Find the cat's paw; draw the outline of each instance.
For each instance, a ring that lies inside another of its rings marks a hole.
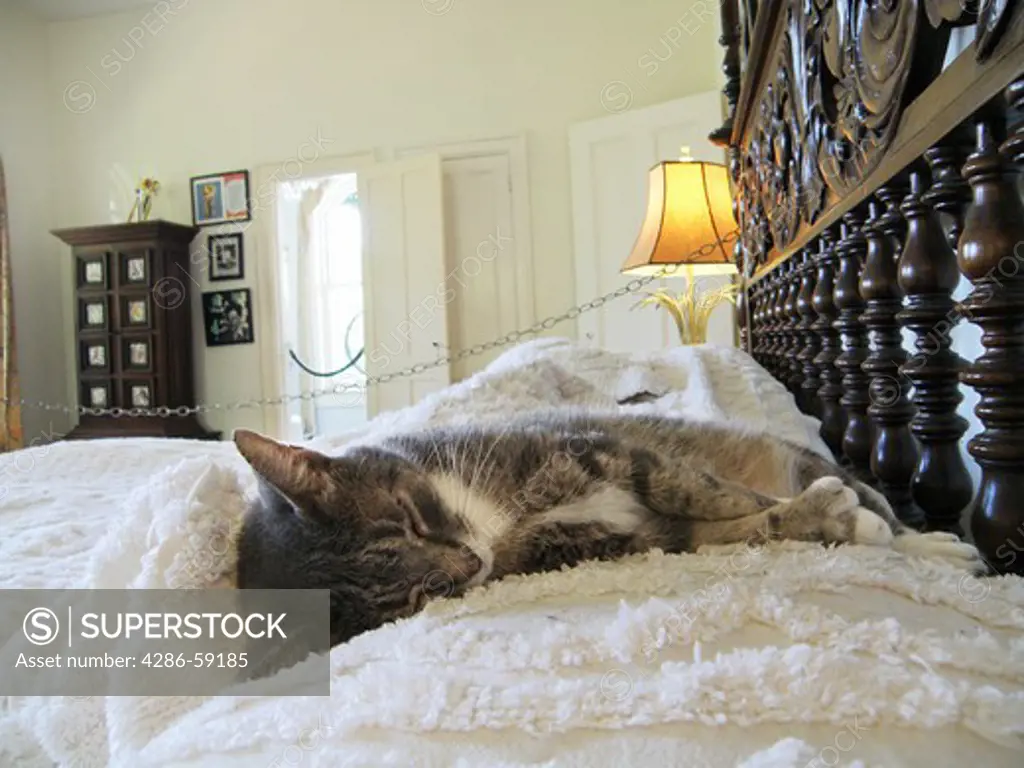
[[[985,573],[988,569],[980,553],[974,545],[964,541],[954,534],[943,532],[920,533],[909,531],[895,538],[893,542],[893,549],[910,556],[941,559],[958,568],[974,573]]]
[[[812,503],[819,504],[823,513],[822,530],[828,543],[850,543],[877,546],[888,546],[893,540],[893,534],[889,525],[881,516],[860,505],[860,500],[856,491],[843,483],[839,477],[828,476],[816,480],[804,493]]]

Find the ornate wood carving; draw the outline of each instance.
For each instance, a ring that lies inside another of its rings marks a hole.
[[[940,71],[953,7],[943,0],[930,1],[940,28],[922,22],[919,0],[785,0],[786,28],[779,42],[771,79],[754,102],[743,157],[733,166],[733,178],[742,204],[736,212],[743,238],[744,270],[749,275],[762,264],[773,247],[783,248],[791,243],[800,226],[814,223],[824,208],[827,190],[837,199],[849,193],[879,164],[894,136],[903,108]]]
[[[913,500],[925,512],[925,530],[944,530],[962,535],[959,517],[972,498],[972,482],[959,449],[959,442],[969,423],[955,412],[961,401],[958,374],[965,362],[952,351],[950,333],[961,317],[951,296],[960,279],[955,255],[946,238],[938,214],[938,201],[948,201],[945,190],[935,185],[925,194],[922,174],[911,175],[911,191],[901,206],[909,229],[899,263],[899,283],[906,296],[905,308],[897,315],[898,322],[915,332],[915,354],[900,369],[914,385],[913,403],[918,408],[910,427],[920,444],[920,459],[912,483]],[[941,183],[946,186],[951,179],[944,175]]]
[[[1017,0],[981,0],[981,8],[978,16],[976,42],[976,56],[979,61],[986,59],[995,48],[1002,36]]]
[[[862,230],[863,218],[858,212],[849,212],[843,219],[840,242],[837,247],[840,259],[840,271],[835,284],[834,301],[840,312],[835,325],[840,334],[843,351],[835,363],[842,373],[842,395],[840,402],[846,412],[846,427],[843,438],[843,452],[856,472],[865,480],[870,479],[870,464],[873,441],[872,426],[866,412],[870,402],[868,390],[869,379],[862,369],[862,364],[867,356],[867,340],[864,327],[860,320],[865,304],[860,294],[859,281],[866,245]]]
[[[741,73],[740,44],[742,40],[738,7],[736,0],[724,0],[721,4],[722,34],[719,39],[719,43],[725,50],[722,68],[726,81],[723,90],[728,105],[727,116],[724,124],[711,133],[708,138],[714,144],[724,147],[728,145],[733,129],[733,122],[741,85],[740,77]]]
[[[951,23],[959,26],[975,22],[977,11],[977,0],[923,0],[927,18],[934,28],[945,22]]]
[[[968,450],[982,468],[981,484],[971,510],[971,528],[976,544],[991,566],[1000,571],[1024,574],[1024,385],[1024,271],[1015,249],[1024,241],[1024,210],[1016,186],[1019,165],[1024,164],[1024,124],[1018,125],[999,152],[989,125],[982,121],[977,128],[977,151],[968,159],[963,172],[972,188],[973,200],[966,213],[958,256],[959,267],[975,288],[962,304],[970,320],[981,327],[984,352],[961,375],[961,380],[979,392],[980,401],[975,411],[984,429],[969,442]],[[1019,79],[1007,89],[1008,101],[1016,108],[1024,107],[1024,78]]]
[[[798,328],[800,332],[801,344],[796,359],[802,370],[802,378],[797,400],[802,410],[820,418],[821,409],[817,394],[820,384],[820,372],[814,360],[821,350],[818,333],[814,329],[817,316],[813,303],[817,280],[815,262],[809,247],[802,252],[802,280],[797,302],[797,309],[801,318]]]
[[[908,426],[915,412],[908,397],[909,384],[900,373],[900,366],[907,360],[896,316],[902,306],[902,292],[898,282],[896,255],[903,227],[902,214],[890,204],[883,213],[878,203],[871,202],[869,220],[865,229],[867,252],[859,287],[866,306],[860,321],[867,327],[870,348],[861,369],[870,377],[868,414],[874,426],[874,442],[870,464],[872,471],[901,521],[917,526],[923,517],[911,498],[911,482],[918,459],[918,447]],[[879,194],[888,203],[894,202],[898,191],[894,185]]]
[[[834,232],[826,231],[819,240],[819,250],[815,260],[818,271],[812,303],[817,316],[812,327],[820,339],[821,351],[813,360],[818,369],[821,384],[818,390],[821,412],[821,424],[820,433],[823,439],[837,457],[842,456],[842,441],[846,426],[846,414],[839,401],[842,395],[842,373],[834,363],[841,353],[839,334],[835,327],[838,316],[838,309],[834,302],[834,280],[837,261]]]

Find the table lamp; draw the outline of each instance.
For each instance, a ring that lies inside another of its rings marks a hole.
[[[681,160],[661,162],[650,169],[647,212],[632,252],[620,270],[623,274],[646,275],[664,273],[666,277],[681,274],[687,278],[686,291],[675,295],[663,289],[649,293],[637,306],[654,304],[662,307],[671,314],[684,344],[697,344],[706,342],[707,323],[714,308],[723,301],[734,302],[738,287],[733,283],[710,291],[698,292],[696,284],[698,276],[733,274],[738,272],[725,242],[736,230],[726,167],[722,164],[693,160],[687,147],[683,147]]]

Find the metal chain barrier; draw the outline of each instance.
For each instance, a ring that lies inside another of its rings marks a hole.
[[[441,356],[428,363],[418,363],[390,373],[367,377],[365,385],[376,385],[411,376],[517,343],[525,337],[538,334],[603,306],[608,302],[639,291],[651,283],[678,271],[679,265],[668,265],[655,273],[632,279],[616,290],[570,308],[561,314],[550,316],[526,328],[514,331],[487,342],[478,344],[451,354]],[[24,399],[17,401],[22,408],[72,414],[115,417],[153,417],[162,418],[181,417],[218,411],[229,411],[287,404],[298,400],[309,401],[322,397],[362,389],[356,384],[338,384],[331,387],[324,387],[276,397],[246,400],[226,404],[214,403],[172,408],[164,406],[153,408],[100,408],[54,404]],[[720,238],[720,242],[705,244],[687,256],[709,256],[720,246],[736,240],[738,235],[735,230]],[[11,401],[5,398],[1,401],[10,406]]]

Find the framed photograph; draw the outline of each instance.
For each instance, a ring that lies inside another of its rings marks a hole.
[[[121,321],[122,327],[133,327],[138,328],[149,327],[151,320],[150,316],[148,298],[143,296],[139,297],[126,297],[122,296],[121,313]]]
[[[144,284],[148,282],[147,258],[145,254],[133,255],[124,257],[123,266],[122,282],[130,284]]]
[[[251,219],[248,170],[240,170],[190,178],[193,224],[200,227],[233,222],[246,221]]]
[[[79,327],[83,330],[102,330],[108,327],[107,299],[102,296],[95,298],[83,299],[79,299]]]
[[[106,357],[106,349],[104,345],[99,344],[87,347],[88,361],[88,366],[96,368],[105,368],[107,364]]]
[[[130,401],[132,407],[143,408],[148,408],[152,402],[152,395],[150,386],[147,384],[130,384]]]
[[[108,382],[100,381],[88,381],[82,383],[82,388],[81,403],[87,407],[96,408],[105,408],[112,407],[111,388]]]
[[[237,289],[202,293],[202,300],[206,342],[208,346],[219,346],[252,343],[254,339],[250,289]]]
[[[80,288],[102,290],[108,287],[107,265],[107,258],[105,254],[78,256],[78,284]]]
[[[217,234],[208,237],[209,280],[214,281],[243,279],[244,273],[243,234],[238,232]]]
[[[110,363],[106,341],[100,340],[93,341],[81,341],[81,369],[88,372],[103,371],[109,370]]]
[[[89,261],[85,263],[84,273],[86,284],[95,284],[102,285],[104,282],[103,262],[95,261]]]
[[[136,338],[126,337],[122,339],[123,346],[122,351],[123,358],[122,367],[126,370],[150,370],[151,366],[151,349],[149,340],[145,338]]]

